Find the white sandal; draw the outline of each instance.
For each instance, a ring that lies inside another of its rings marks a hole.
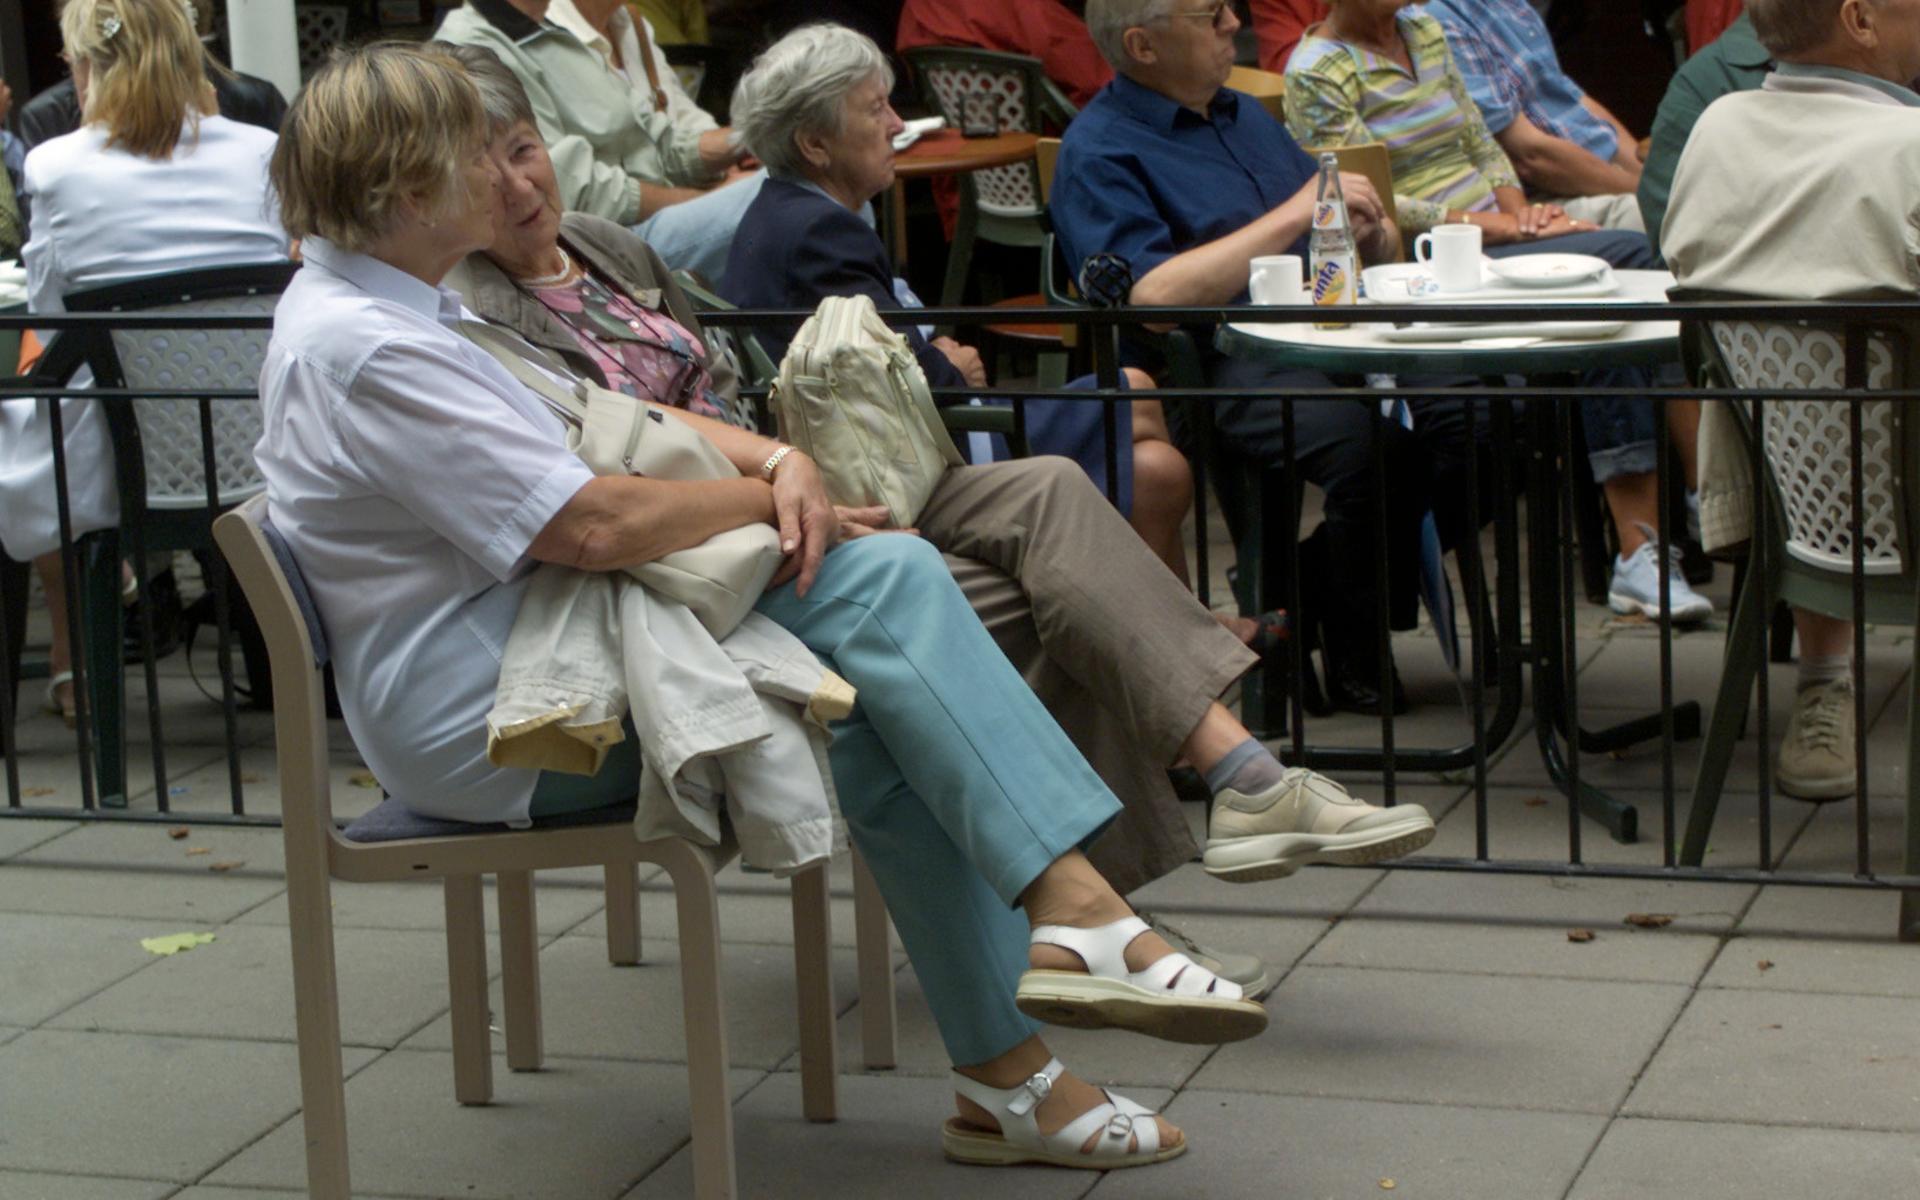
[[[1245,998],[1240,986],[1216,975],[1176,950],[1136,973],[1128,970],[1123,956],[1127,946],[1150,926],[1135,915],[1103,926],[1086,929],[1045,924],[1032,929],[1031,943],[1058,945],[1077,954],[1087,966],[1086,972],[1031,968],[1021,976],[1015,1002],[1022,1012],[1038,1021],[1078,1028],[1124,1028],[1168,1041],[1199,1044],[1221,1044],[1257,1036],[1269,1023],[1265,1007]]]
[[[1176,1157],[1187,1150],[1185,1141],[1162,1148],[1156,1114],[1145,1106],[1103,1090],[1107,1101],[1092,1108],[1051,1134],[1040,1133],[1036,1112],[1065,1068],[1056,1057],[1039,1073],[1011,1089],[997,1089],[952,1071],[954,1090],[994,1116],[1001,1130],[997,1133],[968,1126],[955,1117],[948,1120],[942,1128],[943,1152],[953,1161],[976,1165],[1008,1166],[1035,1162],[1071,1168],[1105,1170],[1154,1164]],[[1082,1149],[1097,1130],[1102,1132],[1090,1151]]]
[[[49,715],[61,717],[68,728],[73,729],[77,724],[78,704],[79,698],[76,690],[73,697],[75,707],[70,710],[61,704],[57,695],[58,689],[64,685],[73,685],[75,681],[74,673],[70,670],[54,674],[48,680],[43,709]]]

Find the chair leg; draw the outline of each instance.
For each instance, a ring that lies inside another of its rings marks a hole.
[[[121,542],[116,532],[106,531],[86,536],[79,546],[80,571],[79,596],[85,658],[85,704],[95,765],[95,791],[101,808],[124,808],[128,805],[124,735],[125,675],[122,665],[125,622],[121,599]]]
[[[824,1122],[837,1119],[837,1056],[834,997],[831,970],[831,916],[826,866],[822,865],[796,874],[792,880],[792,913],[800,1046],[800,1063],[804,1115],[809,1121]]]
[[[325,851],[310,844],[292,846],[287,858],[288,898],[298,1053],[309,1196],[321,1200],[351,1200],[338,993],[330,887],[326,872]]]
[[[1909,674],[1909,732],[1906,768],[1907,774],[1907,794],[1904,818],[1904,849],[1902,867],[1903,873],[1910,876],[1920,874],[1920,779],[1914,774],[1920,767],[1920,713],[1913,708],[1920,699],[1920,677]],[[1920,943],[1920,891],[1906,890],[1901,893],[1898,934],[1900,941]],[[1914,668],[1920,670],[1920,642],[1916,642]]]
[[[971,264],[971,257],[977,237],[978,203],[975,185],[970,177],[962,176],[960,183],[960,198],[954,238],[950,246],[947,269],[945,273],[941,296],[943,306],[957,306],[962,300]]]
[[[1764,669],[1761,639],[1769,615],[1760,611],[1758,573],[1749,570],[1742,583],[1727,638],[1723,672],[1699,764],[1679,861],[1686,866],[1701,866],[1730,763],[1745,723],[1750,696],[1758,670]]]
[[[502,871],[497,877],[502,969],[503,1021],[507,1063],[513,1071],[538,1071],[543,1063],[543,1055],[536,901],[531,871]]]
[[[444,884],[448,947],[449,988],[455,1079],[455,1098],[460,1104],[477,1105],[490,1103],[492,1086],[484,906],[480,877],[472,875],[446,877]]]
[[[897,1061],[897,1018],[889,917],[876,880],[857,849],[851,851],[854,877],[854,903],[863,1059],[867,1069],[893,1069]]]
[[[642,962],[642,947],[637,864],[632,862],[606,864],[604,869],[606,905],[605,911],[607,950],[610,964],[617,966],[634,966]]]
[[[736,1193],[733,1126],[727,1075],[729,1061],[721,985],[717,899],[712,855],[679,838],[657,842],[658,859],[665,867],[674,886],[680,944],[683,1005],[687,1050],[694,1186],[696,1200],[734,1200]]]

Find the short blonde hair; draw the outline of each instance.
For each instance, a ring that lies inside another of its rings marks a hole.
[[[404,203],[414,204],[429,220],[446,216],[466,202],[465,162],[488,142],[488,124],[479,93],[459,62],[443,52],[417,44],[388,41],[339,51],[304,85],[284,119],[270,167],[270,177],[280,201],[284,226],[293,238],[318,235],[349,250],[362,251],[394,229]]]
[[[86,62],[90,73],[82,121],[107,127],[107,146],[159,161],[171,156],[185,129],[197,136],[198,117],[217,111],[213,89],[205,71],[203,48],[183,0],[67,0],[59,14],[64,50],[70,60]]]

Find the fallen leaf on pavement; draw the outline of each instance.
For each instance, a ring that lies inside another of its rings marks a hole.
[[[1391,1178],[1383,1178],[1379,1180],[1379,1187],[1383,1190],[1394,1190],[1397,1186],[1395,1181]]]
[[[215,935],[208,933],[187,932],[178,934],[141,939],[141,946],[151,953],[161,956],[169,956],[215,941]]]
[[[185,852],[186,856],[198,856],[210,853],[210,848],[206,847],[189,847]]]
[[[1567,931],[1567,941],[1575,943],[1586,943],[1594,941],[1597,937],[1591,929],[1577,928]]]
[[[1629,913],[1625,919],[1625,923],[1641,928],[1662,928],[1671,924],[1675,918],[1673,914],[1655,913]]]
[[[189,836],[190,830],[185,827],[173,827],[168,830],[167,834],[170,839],[177,840],[182,840]]]
[[[1783,1025],[1779,1024],[1771,1024],[1760,1027],[1765,1030],[1783,1030]]]
[[[40,797],[54,794],[56,789],[49,787],[28,787],[23,789],[23,795],[26,797]]]
[[[1541,807],[1547,805],[1548,801],[1543,796],[1533,795],[1524,798],[1522,802],[1525,807]]]
[[[363,770],[353,773],[349,778],[349,783],[353,786],[362,788],[373,789],[379,787],[378,781],[370,771]]]
[[[243,772],[240,777],[241,782],[246,783],[257,783],[261,781],[261,776],[253,772]]]
[[[1763,972],[1771,969],[1776,965],[1770,960],[1761,959],[1756,963],[1757,969]]]
[[[245,866],[245,860],[227,860],[210,863],[208,867],[209,871],[223,873]]]

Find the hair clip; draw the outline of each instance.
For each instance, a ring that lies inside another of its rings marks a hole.
[[[198,28],[198,12],[196,7],[192,0],[186,0],[185,7],[190,23],[197,31]]]
[[[117,15],[109,15],[103,18],[101,27],[103,39],[110,40],[120,32],[122,25],[121,21]]]

